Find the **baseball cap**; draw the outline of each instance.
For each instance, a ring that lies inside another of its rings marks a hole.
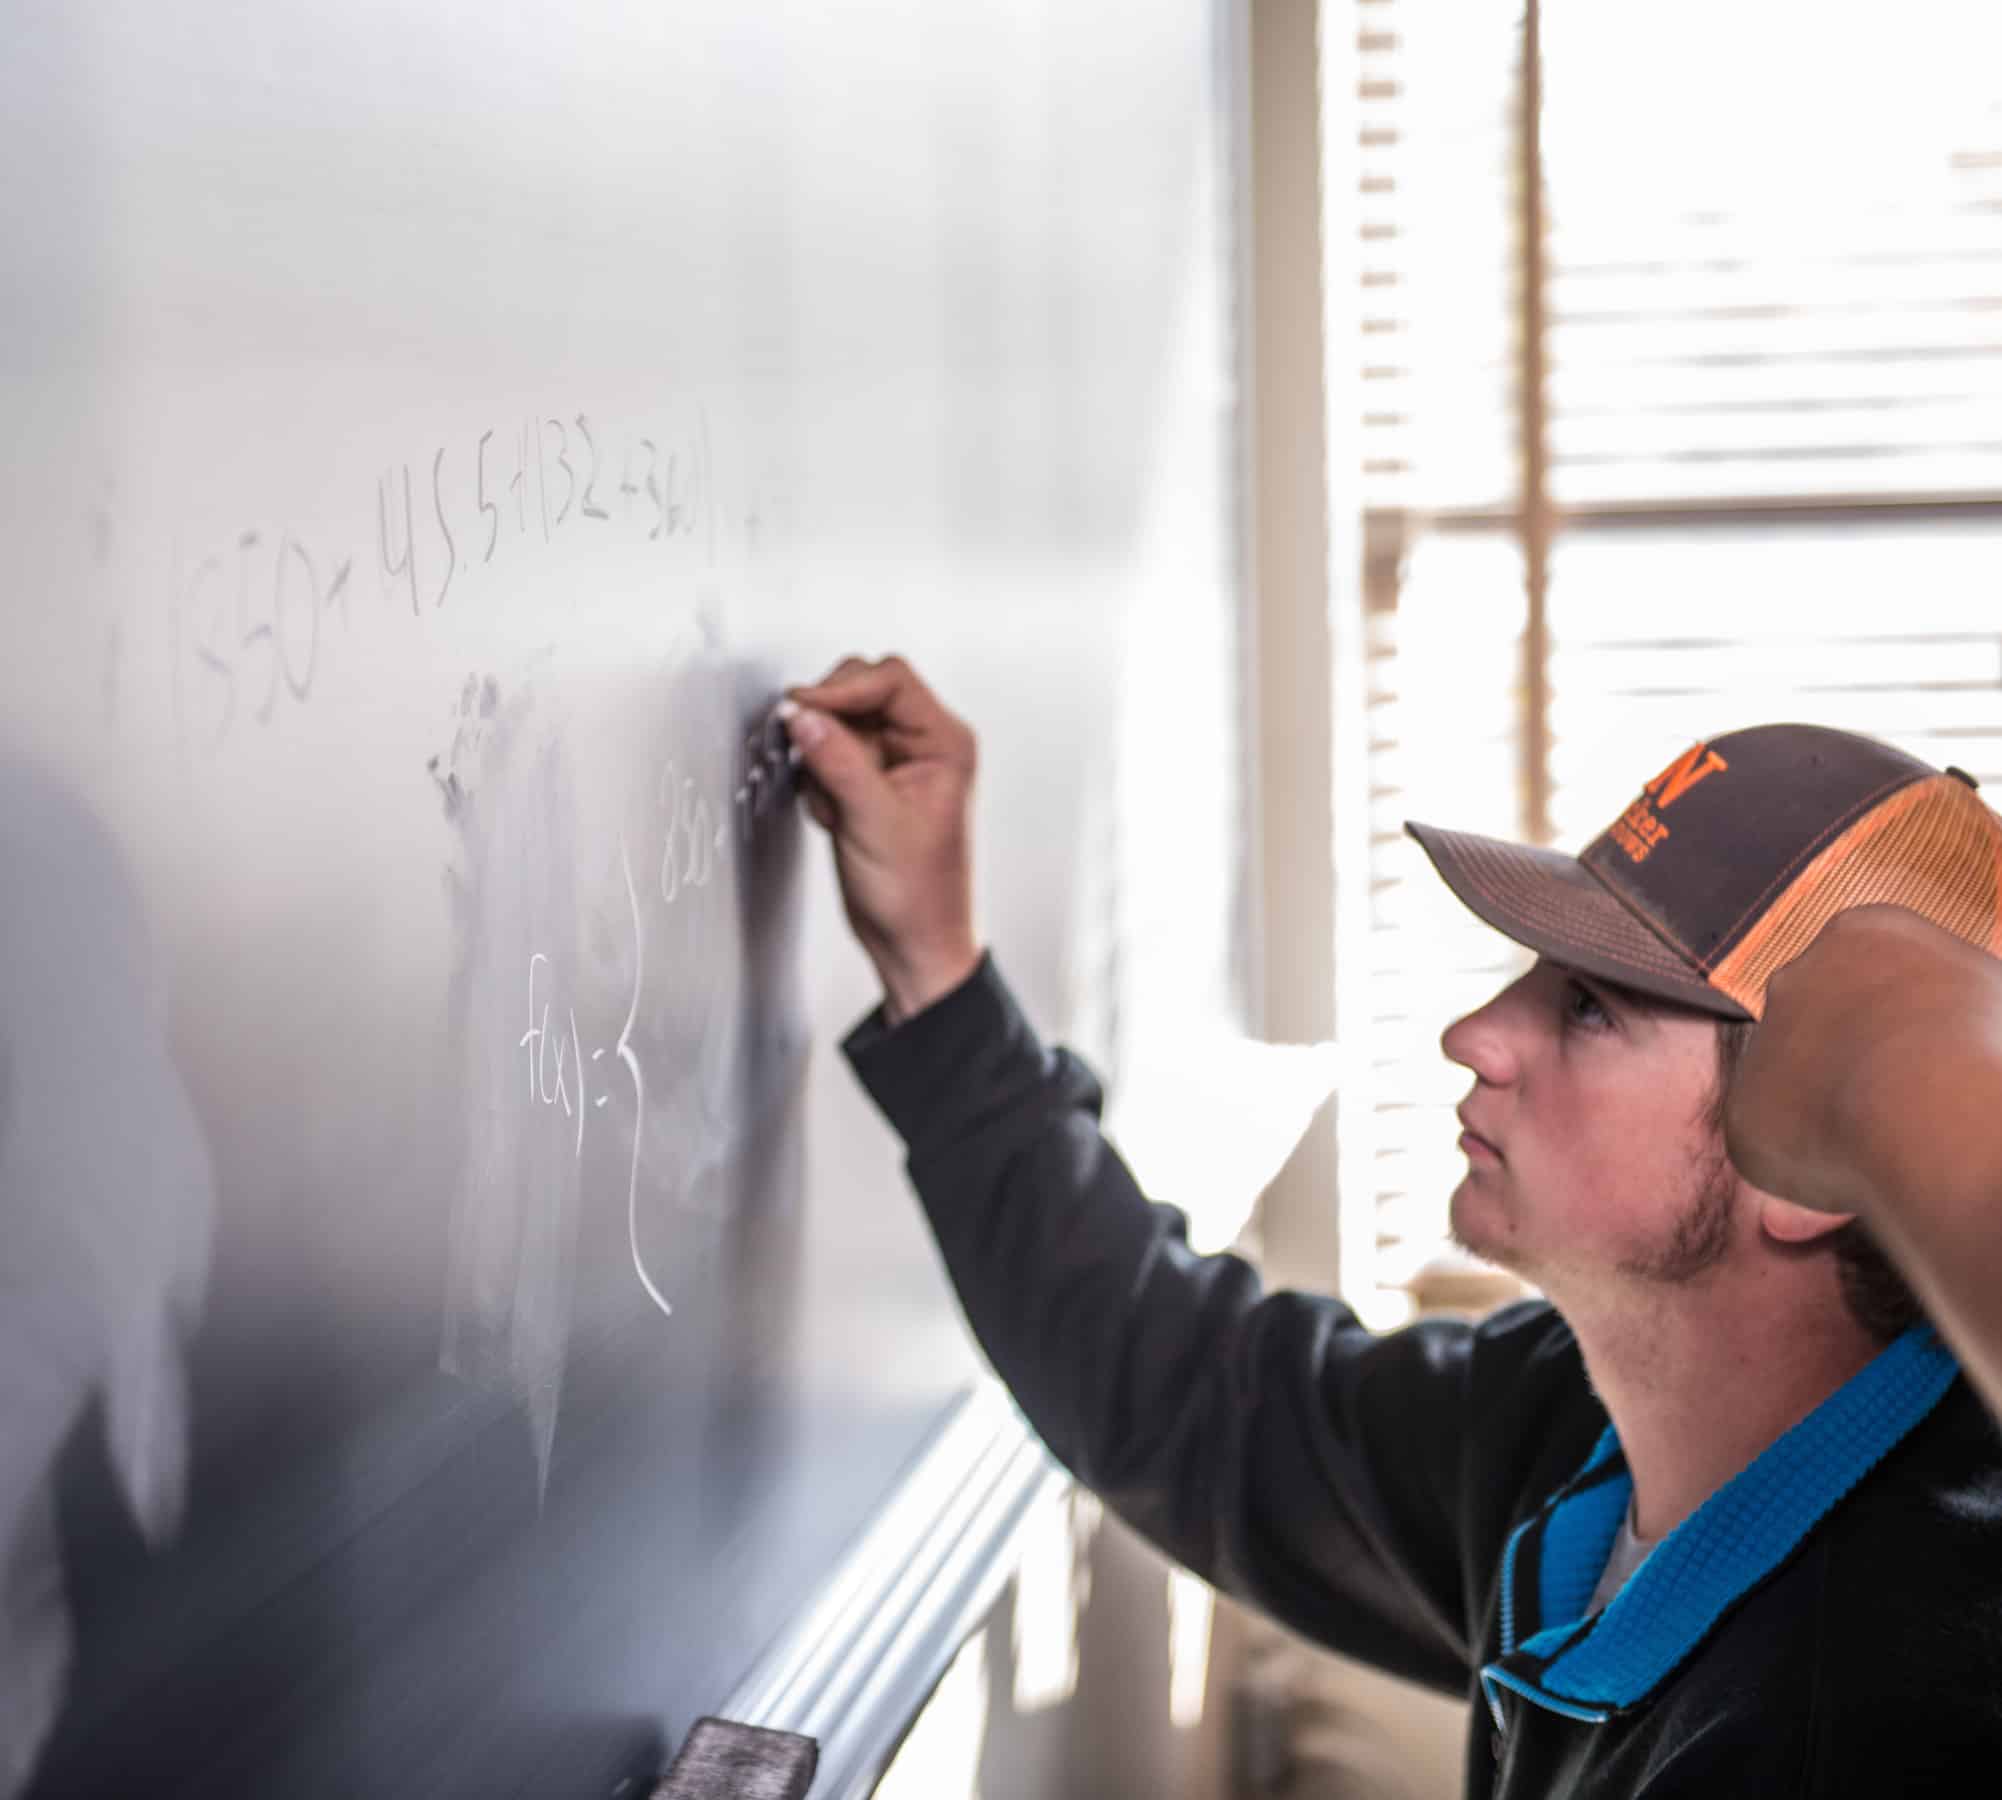
[[[1727,1018],[1761,1017],[1767,983],[1842,910],[1868,904],[1901,905],[1992,954],[2002,955],[2002,822],[1977,795],[1977,781],[1958,769],[1939,770],[1884,743],[1860,735],[1801,724],[1773,724],[1733,732],[1695,744],[1652,779],[1602,834],[1577,856],[1406,822],[1453,893],[1486,923],[1548,959],[1634,990]]]

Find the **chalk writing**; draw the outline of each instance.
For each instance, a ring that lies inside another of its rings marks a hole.
[[[555,1033],[551,1035],[551,1001],[545,996],[537,1008],[537,972],[546,968],[550,959],[540,952],[531,954],[528,981],[528,1026],[518,1043],[527,1055],[528,1094],[531,1106],[560,1107],[566,1120],[575,1120],[575,1155],[581,1159],[586,1116],[585,1063],[574,1006],[557,1016]],[[601,1048],[592,1054],[594,1063],[604,1055]]]
[[[540,951],[530,954],[526,986],[527,1020],[516,1046],[523,1052],[527,1102],[531,1108],[560,1111],[575,1159],[582,1160],[588,1118],[609,1103],[610,1094],[592,1088],[608,1052],[602,1045],[586,1051],[574,1004],[557,1002],[550,957]],[[621,837],[620,858],[634,936],[632,981],[627,1011],[612,1051],[631,1084],[633,1104],[632,1138],[629,1152],[627,1207],[629,1251],[636,1276],[645,1294],[665,1316],[674,1309],[647,1267],[638,1232],[640,1157],[647,1110],[645,1076],[633,1039],[646,978],[645,925],[628,847]]]
[[[213,577],[221,571],[221,557],[210,555],[199,561],[187,585],[186,608],[202,620],[195,645],[195,659],[204,679],[205,710],[214,712],[210,740],[219,744],[234,722],[236,699],[234,665],[224,646],[227,622],[221,603],[211,600],[204,606],[203,596]]]
[[[530,416],[512,427],[496,467],[493,427],[466,441],[429,447],[429,504],[419,503],[425,460],[398,460],[381,469],[375,479],[373,559],[383,600],[417,620],[458,602],[467,577],[508,556],[510,545],[619,526],[602,500],[606,436],[584,412],[566,418]],[[342,629],[350,628],[349,583],[365,552],[335,555],[294,530],[250,527],[187,560],[175,549],[167,610],[170,700],[180,741],[218,750],[245,718],[269,727],[289,701],[308,702],[326,643],[326,615],[337,608]],[[701,558],[714,563],[717,515],[706,418],[696,409],[674,435],[635,429],[611,439],[621,458],[629,541],[673,546],[696,540]],[[108,491],[84,513],[92,553],[101,560],[110,554],[114,518]],[[115,678],[116,644],[108,644],[106,683]],[[678,882],[703,879],[694,865]]]
[[[635,1270],[643,1289],[664,1314],[671,1314],[673,1308],[650,1277],[639,1247],[637,1225],[639,1157],[646,1110],[644,1076],[631,1042],[644,983],[645,930],[630,858],[622,837],[620,855],[634,933],[634,974],[628,1012],[617,1042],[617,1055],[627,1070],[634,1089],[635,1121],[629,1168],[628,1207],[629,1246]]]
[[[220,745],[236,723],[241,702],[259,725],[269,725],[283,692],[300,704],[310,697],[322,655],[325,615],[337,606],[345,628],[352,558],[343,558],[326,570],[304,539],[288,529],[269,537],[256,529],[240,531],[232,549],[236,572],[233,605],[222,589],[226,558],[220,552],[200,556],[181,584],[170,617],[171,708],[177,732],[185,738],[191,719],[208,746]],[[195,677],[191,697],[188,678],[190,663]]]
[[[581,511],[584,517],[604,521],[610,516],[594,498],[593,493],[598,474],[598,455],[587,416],[580,412],[576,417],[576,424],[590,458],[589,469],[584,485]]]
[[[627,1159],[628,1250],[640,1287],[665,1316],[673,1310],[642,1249],[639,1227],[641,1154],[648,1107],[645,1073],[635,1036],[648,977],[647,923],[627,835],[620,833],[619,855],[633,937],[630,986],[625,1017],[613,1044],[602,1044],[564,991],[558,966],[544,950],[530,953],[525,974],[525,1016],[514,1045],[522,1056],[521,1077],[528,1107],[555,1116],[570,1155],[581,1163],[592,1118],[613,1099],[601,1079],[615,1061],[631,1086],[632,1136]],[[654,797],[665,824],[658,880],[659,901],[670,908],[715,881],[729,846],[729,807],[718,803],[677,759],[667,761],[658,778]],[[747,833],[777,812],[793,794],[793,769],[783,728],[768,710],[740,741],[735,809]],[[469,677],[460,712],[471,713],[477,684]]]
[[[509,480],[509,489],[515,495],[517,530],[524,535],[528,532],[528,522],[531,467],[540,472],[539,444],[534,420],[523,418],[513,428],[515,471]],[[540,492],[536,509],[540,521],[542,542],[548,543],[549,529],[546,502],[546,483],[539,483]]]
[[[434,604],[442,606],[450,587],[457,565],[456,547],[446,514],[441,484],[441,473],[446,449],[441,446],[434,455],[432,467],[432,482],[434,509],[448,559],[445,575]]]
[[[695,778],[682,772],[677,762],[670,761],[662,770],[658,786],[658,798],[666,817],[664,845],[660,865],[659,885],[662,902],[672,906],[685,890],[706,887],[715,874],[717,859],[727,840],[721,809],[699,790]]]
[[[476,480],[477,502],[479,511],[488,518],[489,532],[482,562],[490,562],[498,539],[499,527],[499,507],[486,497],[485,476],[485,451],[494,434],[490,428],[481,434],[476,451]]]
[[[557,463],[565,478],[565,492],[563,502],[555,517],[554,523],[560,526],[567,517],[575,499],[576,484],[575,473],[568,459],[568,432],[561,419],[548,419],[543,422],[544,431],[553,429],[557,434]]]
[[[431,603],[443,605],[458,565],[452,514],[469,485],[472,521],[485,527],[479,562],[490,565],[508,537],[551,542],[566,527],[613,522],[597,494],[601,461],[599,434],[586,413],[524,418],[512,427],[497,471],[490,460],[497,429],[482,430],[467,457],[472,469],[455,483],[446,475],[449,445],[436,446],[431,455],[433,517],[445,572]],[[625,501],[620,515],[651,543],[703,538],[707,558],[714,558],[715,510],[706,418],[698,413],[678,438],[664,445],[644,431],[625,438],[617,491]],[[411,500],[411,464],[399,462],[377,479],[378,546],[385,593],[407,592],[413,613],[419,613],[422,581]],[[503,470],[500,492],[512,501],[513,533],[503,532],[503,506],[492,485]]]
[[[378,479],[377,491],[378,547],[381,579],[386,595],[393,580],[401,575],[407,579],[411,610],[418,613],[418,572],[414,518],[412,513],[410,471],[407,463]],[[391,510],[396,491],[395,482],[399,472],[401,484],[401,553],[394,551],[391,542]]]

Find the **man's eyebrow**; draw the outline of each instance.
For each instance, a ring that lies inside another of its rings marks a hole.
[[[1678,1018],[1705,1019],[1711,1016],[1698,1009],[1662,999],[1565,965],[1554,965],[1570,980],[1576,982],[1611,1012],[1635,1024],[1643,1022],[1655,1023]]]
[[[1575,983],[1610,1011],[1616,1011],[1631,1019],[1646,1016],[1657,1009],[1647,997],[1622,985],[1585,972],[1575,966],[1562,963],[1549,956],[1539,956],[1539,963],[1553,970],[1568,982]]]
[[[1557,965],[1567,979],[1577,984],[1609,1011],[1632,1013],[1637,1010],[1633,997],[1625,990],[1613,984],[1606,983],[1575,968],[1564,965]]]

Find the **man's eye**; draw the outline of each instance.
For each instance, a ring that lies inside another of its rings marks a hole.
[[[1595,1028],[1612,1024],[1611,1015],[1590,990],[1574,980],[1567,984],[1566,1011],[1568,1023]]]

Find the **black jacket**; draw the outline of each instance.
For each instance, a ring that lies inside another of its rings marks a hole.
[[[2002,1439],[1929,1329],[1908,1333],[1665,1538],[1600,1615],[1582,1619],[1631,1490],[1623,1458],[1564,1321],[1540,1302],[1509,1307],[1477,1325],[1438,1320],[1375,1336],[1334,1299],[1262,1289],[1242,1259],[1191,1253],[1179,1212],[1147,1202],[1097,1127],[1100,1088],[1079,1060],[1043,1049],[989,961],[963,988],[892,1032],[873,1017],[844,1046],[861,1079],[908,1144],[911,1171],[974,1331],[1032,1422],[1076,1476],[1180,1562],[1319,1642],[1442,1690],[1475,1696],[1465,1787],[1469,1796],[1984,1795],[2002,1791]]]

